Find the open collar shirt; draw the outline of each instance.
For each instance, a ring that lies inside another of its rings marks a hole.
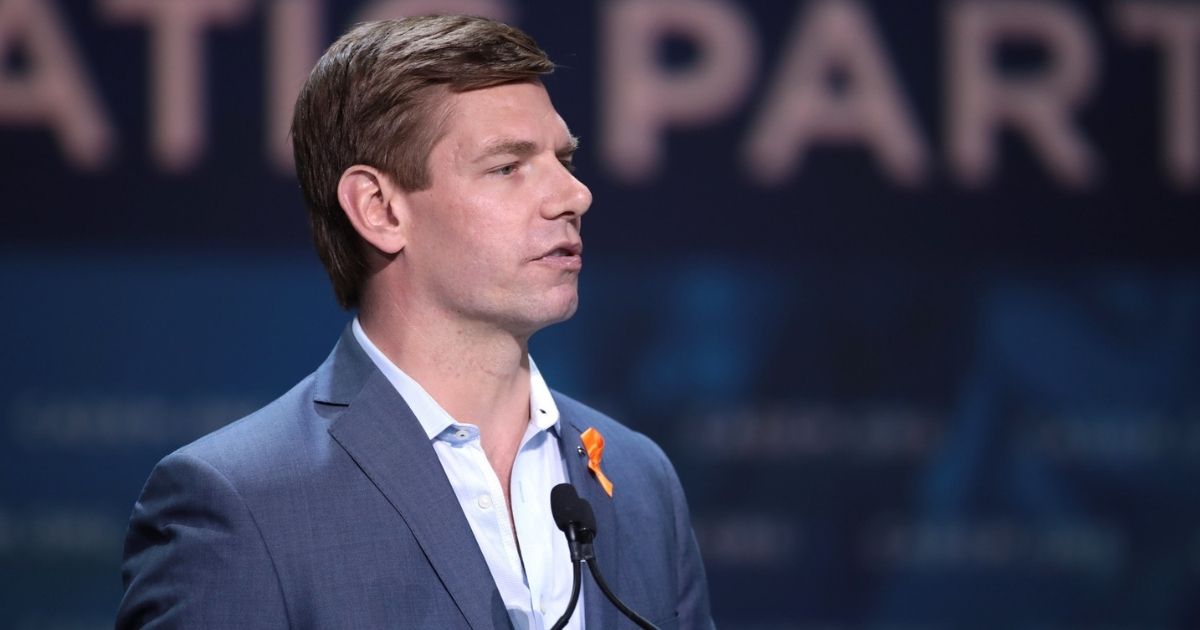
[[[555,525],[550,510],[550,491],[555,485],[569,481],[559,445],[559,411],[543,378],[530,357],[530,418],[513,464],[510,483],[514,529],[509,519],[503,489],[483,450],[478,426],[453,419],[424,389],[383,354],[366,335],[356,317],[351,328],[361,347],[404,399],[428,436],[484,557],[516,630],[542,630],[551,627],[566,608],[572,587],[572,566],[565,538]],[[584,626],[584,603],[582,594],[566,629],[581,630]]]

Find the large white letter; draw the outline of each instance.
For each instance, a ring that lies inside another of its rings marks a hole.
[[[6,72],[0,62],[0,124],[46,125],[52,128],[64,153],[74,165],[87,169],[99,169],[113,152],[114,133],[98,98],[70,42],[55,4],[36,0],[0,0],[0,60],[4,59],[10,50],[19,46],[25,53],[27,68],[20,73]]]
[[[1200,183],[1200,7],[1178,3],[1130,3],[1121,4],[1117,14],[1119,25],[1128,38],[1137,41],[1157,40],[1166,59],[1163,68],[1163,145],[1169,170],[1176,182],[1182,187],[1191,188]]]
[[[964,1],[951,7],[948,22],[948,140],[951,165],[968,185],[983,185],[995,173],[997,160],[996,132],[1005,124],[1024,133],[1034,149],[1039,152],[1057,178],[1068,186],[1083,187],[1091,182],[1096,170],[1096,155],[1071,124],[1070,113],[1090,94],[1096,75],[1097,55],[1093,40],[1077,12],[1063,4],[1026,0]],[[1004,40],[1037,43],[1047,48],[1048,66],[1034,76],[1003,78],[992,57]]]
[[[178,171],[193,165],[203,153],[206,137],[207,92],[204,85],[205,65],[202,33],[207,26],[232,24],[246,15],[252,4],[250,0],[105,0],[103,5],[108,15],[122,22],[145,21],[151,25],[153,35],[150,55],[152,62],[152,108],[154,123],[152,133],[154,154],[164,169]]]
[[[322,4],[317,0],[273,0],[268,10],[267,23],[268,28],[267,51],[269,68],[265,118],[267,156],[273,167],[284,173],[293,173],[293,155],[288,137],[296,99],[303,84],[320,54],[320,46],[323,40]]]
[[[429,14],[461,14],[482,16],[510,23],[514,18],[507,3],[499,0],[378,0],[367,5],[357,13],[355,22],[392,19]]]
[[[844,144],[865,143],[874,150],[886,172],[896,181],[910,186],[919,183],[927,171],[928,152],[919,135],[911,113],[888,64],[866,10],[856,0],[820,0],[802,14],[792,35],[790,48],[773,83],[763,111],[749,136],[747,155],[751,174],[766,183],[777,183],[796,170],[811,146],[821,140]],[[840,90],[830,83],[834,72],[840,72],[846,83]]]
[[[749,21],[737,7],[714,0],[618,0],[602,4],[604,26],[602,98],[602,154],[613,173],[631,182],[651,176],[661,161],[663,129],[671,125],[701,124],[726,114],[741,102],[752,80],[757,53]],[[698,50],[698,60],[685,70],[667,71],[658,63],[658,45],[670,33],[692,40]]]

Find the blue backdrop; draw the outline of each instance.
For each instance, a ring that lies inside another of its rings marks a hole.
[[[109,627],[121,592],[119,560],[126,519],[151,466],[171,450],[268,402],[317,366],[350,316],[338,309],[308,240],[305,209],[276,137],[300,71],[345,27],[363,17],[445,8],[503,16],[531,32],[562,67],[547,82],[559,110],[582,141],[578,175],[594,192],[579,314],[535,337],[533,352],[550,383],[656,438],[676,463],[691,502],[719,625],[734,628],[1179,628],[1200,626],[1200,502],[1200,247],[1200,6],[1191,2],[874,2],[842,0],[736,3],[731,0],[572,2],[323,2],[319,0],[0,0],[0,282],[5,298],[0,353],[0,626],[19,628]]]

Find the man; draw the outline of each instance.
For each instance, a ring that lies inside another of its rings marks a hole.
[[[573,579],[567,547],[549,512],[550,488],[571,481],[597,512],[596,563],[614,591],[634,610],[663,629],[711,627],[704,573],[679,482],[664,454],[646,438],[548,388],[526,350],[531,334],[574,314],[581,263],[580,221],[592,198],[569,168],[576,145],[538,78],[554,66],[527,34],[494,21],[465,17],[429,17],[360,25],[335,42],[318,63],[298,98],[293,126],[296,162],[319,253],[342,305],[359,312],[319,370],[267,407],[167,456],[153,471],[131,517],[122,572],[127,589],[118,614],[118,627],[547,628],[566,610]],[[582,600],[568,628],[628,627],[586,574]]]

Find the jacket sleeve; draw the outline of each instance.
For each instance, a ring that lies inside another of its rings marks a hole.
[[[234,485],[213,466],[196,457],[177,451],[156,465],[133,510],[125,542],[122,570],[125,592],[117,614],[116,628],[283,628],[289,625],[277,571],[252,515]]]
[[[671,463],[660,451],[671,493],[674,520],[678,583],[679,590],[676,610],[678,614],[678,628],[711,629],[715,627],[710,608],[709,594],[705,570],[691,523],[688,507],[681,483]]]

